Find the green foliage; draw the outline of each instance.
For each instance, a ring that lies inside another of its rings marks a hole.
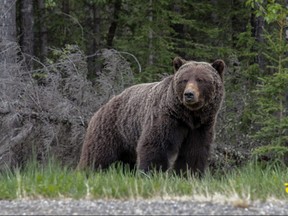
[[[272,163],[278,163],[284,165],[283,162],[280,157],[286,156],[284,155],[288,153],[288,147],[284,146],[280,146],[276,144],[272,144],[272,145],[261,146],[256,149],[253,151],[253,155],[257,157],[266,155],[267,156],[272,159]],[[271,162],[270,163],[271,165]]]
[[[283,7],[283,1],[271,0],[268,1],[266,5],[263,0],[247,0],[246,3],[247,6],[251,6],[251,8],[256,9],[255,14],[257,16],[263,16],[265,21],[269,24],[273,22],[277,22],[286,18],[287,10],[287,8]]]
[[[138,74],[138,78],[140,82],[145,82],[159,79],[159,74],[163,73],[172,72],[171,67],[171,63],[174,56],[173,50],[174,48],[174,44],[170,36],[174,31],[170,26],[170,15],[168,11],[169,5],[171,1],[151,1],[148,3],[145,1],[140,1],[126,1],[125,6],[121,12],[121,18],[119,23],[118,34],[119,35],[115,40],[115,47],[117,50],[124,51],[135,54],[144,70],[141,74]]]
[[[177,0],[179,1],[164,0],[158,1],[152,0],[148,1],[140,1],[122,0],[118,18],[113,17],[115,0],[110,1],[104,0],[95,0],[73,1],[65,2],[58,0],[46,0],[46,13],[45,20],[38,20],[36,16],[37,29],[42,25],[46,26],[49,37],[48,44],[49,47],[63,48],[66,44],[75,44],[91,56],[90,50],[106,48],[105,42],[112,22],[118,23],[113,42],[113,46],[116,50],[131,53],[137,57],[143,69],[142,73],[137,74],[138,82],[145,82],[157,80],[164,74],[173,72],[171,65],[172,60],[176,55],[197,60],[213,61],[217,58],[224,58],[230,55],[232,39],[229,28],[231,28],[231,18],[238,16],[237,12],[233,11],[232,5],[223,0],[212,3],[207,0],[203,1],[197,0],[189,1]],[[136,71],[137,65],[131,59],[132,66]],[[223,6],[228,9],[225,12],[226,16],[222,17],[223,11]],[[243,16],[243,11],[239,11]],[[97,32],[94,28],[98,28]]]
[[[269,24],[274,22],[278,24],[274,26],[268,26],[270,27],[269,31],[265,29],[265,46],[263,50],[263,54],[267,63],[266,69],[263,74],[259,77],[258,85],[255,91],[257,98],[256,103],[257,109],[253,115],[254,122],[260,129],[255,133],[254,137],[263,140],[267,146],[263,146],[255,150],[254,154],[261,155],[269,153],[277,156],[275,158],[280,159],[287,153],[288,133],[288,118],[286,109],[287,95],[288,72],[287,67],[288,58],[286,55],[288,48],[284,35],[284,30],[287,24],[286,18],[287,14],[287,9],[275,1],[270,1],[266,4],[261,1],[246,1],[253,7],[255,7],[254,2],[257,2],[256,16],[263,16],[265,21]]]

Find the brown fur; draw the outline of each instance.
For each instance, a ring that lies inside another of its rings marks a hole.
[[[147,171],[152,168],[165,171],[169,168],[174,168],[177,173],[188,170],[203,173],[206,166],[210,147],[214,137],[214,127],[218,111],[221,105],[224,96],[223,73],[225,65],[222,60],[218,60],[211,64],[203,62],[186,61],[178,57],[173,60],[175,75],[170,76],[159,82],[136,85],[126,89],[120,94],[114,97],[94,114],[89,124],[82,149],[81,157],[78,166],[79,169],[90,167],[94,169],[102,168],[106,168],[114,162],[120,161],[128,163],[132,166],[136,164],[139,170]],[[193,98],[188,98],[187,93],[195,94]]]

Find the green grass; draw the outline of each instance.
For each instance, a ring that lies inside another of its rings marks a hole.
[[[111,167],[108,171],[102,172],[90,172],[87,178],[87,173],[61,167],[56,162],[50,162],[46,167],[42,168],[32,162],[23,170],[7,171],[0,174],[0,199],[33,198],[73,198],[77,199],[82,198],[105,198],[128,199],[132,198],[175,197],[187,197],[197,196],[212,197],[220,194],[225,197],[237,196],[239,198],[248,198],[252,200],[265,200],[271,197],[286,200],[288,200],[288,193],[286,193],[284,183],[288,183],[288,169],[275,166],[271,167],[262,168],[254,163],[252,163],[240,169],[231,171],[225,175],[216,174],[212,176],[209,171],[202,180],[191,177],[187,179],[178,177],[168,173],[157,173],[146,176],[142,174],[126,171],[121,168]]]

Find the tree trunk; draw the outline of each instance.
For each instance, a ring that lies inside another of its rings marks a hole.
[[[149,0],[149,18],[148,16],[150,26],[148,34],[148,42],[149,40],[148,48],[149,46],[148,53],[149,51],[148,63],[149,67],[151,64],[152,66],[154,62],[154,58],[153,43],[153,31],[152,27],[153,23],[153,0]]]
[[[1,41],[5,40],[13,42],[16,42],[16,1],[14,0],[4,0],[4,2],[1,2],[0,7],[0,15],[1,13],[0,19],[1,29],[0,31]]]
[[[91,56],[87,58],[88,70],[88,77],[93,79],[96,77],[96,73],[100,70],[100,64],[96,62],[96,51],[100,49],[101,35],[101,22],[102,22],[100,14],[101,9],[99,5],[96,5],[96,3],[87,4],[89,13],[86,20],[87,26],[91,26],[91,31],[93,32],[92,39],[91,41],[91,36],[90,36],[87,44],[87,48],[88,56]]]
[[[285,97],[285,101],[284,101],[286,109],[285,116],[287,119],[288,117],[288,87],[286,93]],[[287,13],[286,20],[285,36],[286,44],[288,41],[288,15]],[[287,152],[284,156],[284,163],[285,163],[287,167],[288,165],[288,154]],[[288,10],[288,0],[286,0],[285,3],[287,5],[285,5]],[[288,51],[286,51],[285,55],[287,58],[288,54]],[[285,146],[288,147],[288,141],[286,141]],[[287,136],[288,131],[286,129],[286,133],[285,135]],[[285,66],[286,68],[287,66],[287,62]]]
[[[288,42],[288,15],[287,13],[286,19],[286,23],[285,36],[286,42]],[[286,0],[286,9],[288,9],[288,0]],[[288,55],[288,52],[285,54]]]
[[[255,35],[256,41],[260,44],[263,44],[264,42],[263,32],[265,21],[264,23],[264,18],[261,16],[257,17],[256,16],[255,29]],[[259,67],[262,72],[264,72],[265,68],[265,61],[262,52],[262,51],[260,48],[258,56],[257,61],[259,65]],[[259,46],[262,47],[261,45]]]
[[[176,23],[171,25],[173,29],[176,34],[176,36],[172,35],[170,36],[178,39],[176,40],[175,41],[175,47],[177,47],[177,54],[182,57],[185,58],[189,58],[192,56],[186,56],[186,52],[182,50],[186,49],[185,48],[185,44],[178,41],[186,40],[184,35],[186,34],[184,26],[184,24],[180,23]],[[183,13],[181,6],[183,3],[183,1],[181,0],[176,0],[178,1],[174,1],[172,7],[173,13],[180,15],[181,17]],[[178,40],[179,39],[181,40]]]
[[[33,28],[34,24],[33,5],[33,0],[22,0],[21,3],[21,39],[20,44],[25,57],[25,61],[28,69],[29,70],[33,68],[33,64],[34,46],[34,35]]]
[[[121,9],[121,5],[122,1],[120,0],[116,0],[114,4],[114,8],[113,19],[109,28],[107,39],[107,45],[108,47],[112,47],[113,43],[113,41],[116,31],[118,23],[119,15],[119,13]]]
[[[70,4],[69,0],[62,0],[62,12],[64,12],[66,14],[70,14]]]
[[[39,37],[40,43],[40,56],[39,56],[41,61],[44,62],[46,57],[47,57],[48,52],[47,47],[48,46],[47,41],[47,30],[45,17],[46,11],[45,4],[44,0],[38,0],[38,6],[40,13],[39,12],[40,26],[40,33]]]
[[[261,16],[257,17],[255,16],[253,12],[252,11],[251,20],[251,25],[253,29],[252,32],[252,34],[255,38],[259,46],[257,47],[258,54],[256,58],[256,62],[258,63],[260,71],[263,73],[264,73],[265,67],[265,62],[264,57],[262,53],[261,47],[265,45],[263,45],[264,42],[263,31],[265,24],[264,17]]]
[[[0,6],[0,65],[1,63],[0,77],[7,77],[8,75],[8,70],[6,70],[6,67],[16,62],[16,51],[15,47],[16,43],[16,0],[2,0]]]

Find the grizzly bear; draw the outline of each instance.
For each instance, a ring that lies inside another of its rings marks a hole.
[[[174,169],[176,173],[203,174],[206,166],[209,155],[210,146],[214,138],[214,128],[216,120],[224,95],[223,75],[225,66],[224,60],[217,60],[212,64],[204,62],[190,61],[177,57],[173,60],[174,74],[169,76],[158,82],[135,85],[126,89],[120,94],[115,96],[97,111],[89,122],[79,162],[78,169],[88,168],[97,169],[104,169],[113,163],[118,161],[130,164],[133,168],[135,164],[139,170],[146,172],[152,169],[161,170]]]

